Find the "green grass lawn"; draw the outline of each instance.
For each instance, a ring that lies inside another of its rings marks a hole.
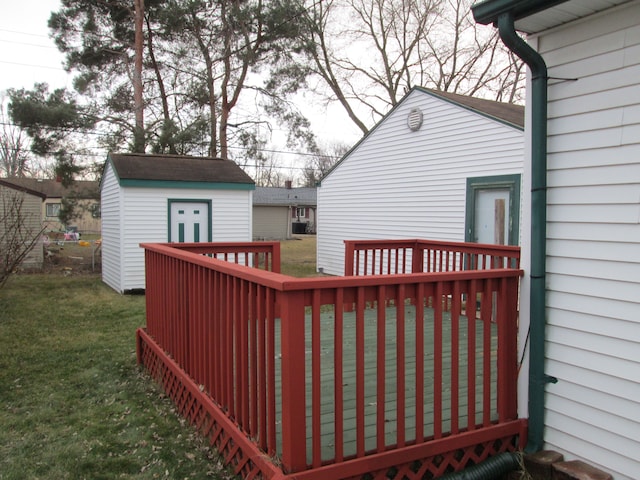
[[[282,273],[296,277],[304,277],[317,276],[316,267],[316,235],[305,235],[296,237],[293,239],[281,242],[281,260]]]
[[[103,284],[98,276],[64,276],[51,274],[15,276],[0,293],[0,479],[61,479],[162,478],[183,479],[208,478],[223,479],[232,477],[222,467],[217,456],[194,430],[175,414],[171,403],[149,378],[137,368],[135,354],[135,329],[145,323],[143,296],[120,296]]]
[[[157,479],[233,478],[224,468],[215,451],[181,418],[176,415],[171,402],[148,376],[137,367],[135,352],[135,329],[145,324],[144,296],[121,296],[102,283],[98,275],[64,276],[58,273],[14,276],[0,292],[0,479]],[[306,276],[315,275],[315,236],[308,236],[282,243],[283,272],[291,275]]]

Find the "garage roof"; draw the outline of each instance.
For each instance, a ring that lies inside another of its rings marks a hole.
[[[283,206],[296,206],[300,205],[309,206],[315,206],[317,202],[316,188],[308,187],[291,188],[269,187],[257,187],[253,196],[253,205],[260,205]]]

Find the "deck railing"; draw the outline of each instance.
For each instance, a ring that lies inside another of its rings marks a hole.
[[[397,240],[345,240],[345,276],[356,275],[374,275],[457,271],[470,270],[483,270],[501,268],[519,268],[520,258],[520,248],[516,246],[452,242],[416,239],[401,239]]]
[[[198,254],[203,255],[236,264],[250,266],[264,270],[280,273],[280,242],[264,242],[244,242],[224,243],[220,242],[204,243],[170,243],[164,244],[173,248]]]
[[[518,284],[521,271],[514,268],[340,277],[296,278],[211,257],[226,250],[214,245],[145,244],[147,323],[146,332],[188,375],[266,456],[279,459],[285,472],[298,472],[368,458],[443,439],[450,443],[457,434],[479,432],[485,428],[515,421],[517,363],[516,340]],[[266,254],[262,244],[229,244],[229,250]],[[279,271],[279,250],[267,252],[272,270]],[[473,246],[459,246],[456,252],[474,255]]]

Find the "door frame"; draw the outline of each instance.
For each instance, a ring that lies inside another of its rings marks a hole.
[[[180,199],[168,199],[168,221],[167,228],[168,242],[171,242],[171,208],[174,203],[202,203],[207,205],[207,216],[208,220],[207,233],[208,242],[212,242],[212,199],[190,199],[182,198]]]
[[[475,229],[475,218],[476,194],[478,190],[505,189],[509,189],[509,210],[508,245],[518,245],[519,241],[520,198],[521,184],[521,174],[509,174],[507,175],[499,175],[480,177],[468,177],[466,184],[465,227],[465,241],[475,243],[473,239],[473,233]]]

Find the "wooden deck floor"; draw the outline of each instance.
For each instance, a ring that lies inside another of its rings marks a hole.
[[[389,448],[401,441],[412,444],[416,439],[416,308],[408,304],[405,308],[404,358],[398,359],[396,307],[385,308],[384,361],[384,402],[385,446]],[[458,356],[454,359],[452,353],[452,322],[449,314],[444,311],[442,334],[442,418],[440,423],[443,434],[451,431],[452,377],[457,365],[458,422],[457,429],[464,430],[468,423],[468,318],[460,315],[458,323]],[[323,313],[320,320],[321,382],[321,431],[322,461],[335,458],[335,391],[334,385],[335,371],[341,367],[334,364],[335,314],[331,311]],[[364,317],[364,366],[365,451],[373,451],[377,449],[376,426],[378,411],[377,385],[378,355],[378,330],[377,309],[366,309]],[[344,457],[356,455],[356,360],[355,313],[345,311],[343,321],[343,352],[342,373],[343,377]],[[422,419],[425,439],[434,436],[434,394],[435,388],[434,359],[435,355],[433,309],[424,308],[424,415]],[[475,320],[475,422],[479,425],[483,420],[484,355],[482,348],[485,334],[483,321]],[[497,333],[495,324],[489,323],[491,331],[487,333],[490,344],[490,411],[487,416],[492,420],[497,419],[497,369],[496,365]],[[398,439],[398,387],[397,374],[399,362],[403,362],[405,371],[404,393],[405,411],[404,416],[405,432],[404,439]],[[305,398],[311,399],[311,318],[306,319],[306,373]],[[311,401],[307,399],[307,461],[311,462],[312,437],[311,418],[312,408]],[[278,373],[276,394],[277,416],[281,419],[280,382]],[[281,447],[281,427],[279,421],[277,427],[278,451]],[[275,371],[280,372],[278,360]],[[281,338],[278,331],[275,338]],[[281,350],[276,344],[276,352]]]

